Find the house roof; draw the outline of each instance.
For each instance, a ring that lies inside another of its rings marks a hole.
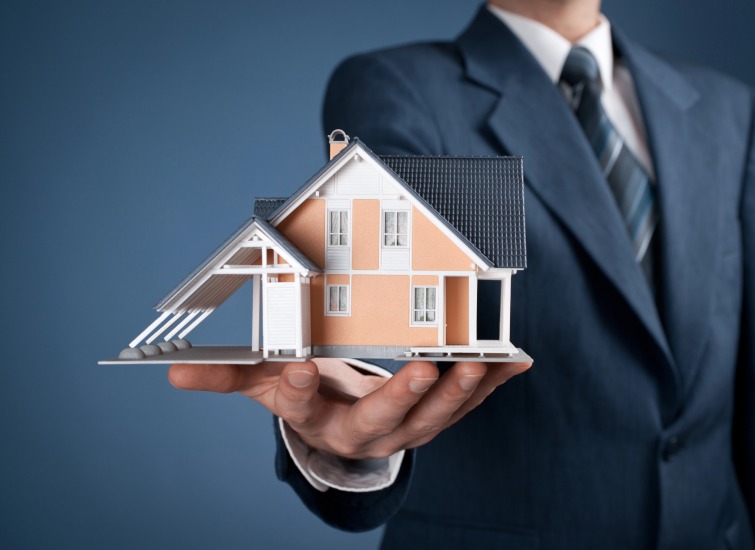
[[[406,190],[427,209],[463,243],[484,259],[490,267],[521,269],[526,268],[526,248],[523,185],[523,162],[521,157],[461,157],[439,156],[377,156],[358,139],[354,137],[345,148],[287,199],[283,200],[275,210],[269,213],[266,219],[272,221],[294,204],[301,196],[307,194],[329,169],[357,147],[387,169]],[[274,199],[264,199],[259,208],[261,213],[272,209]]]
[[[254,216],[255,222],[270,238],[274,242],[284,251],[284,255],[309,271],[318,273],[322,273],[322,269],[318,266],[301,251],[286,237],[274,227],[265,220]]]
[[[277,210],[287,199],[287,197],[280,198],[266,197],[255,198],[253,209],[253,215],[262,219],[267,220],[269,216]]]
[[[261,217],[253,216],[247,220],[164,297],[154,308],[159,311],[172,308],[178,303],[182,303],[186,293],[198,291],[203,292],[201,288],[191,290],[207,273],[221,263],[223,259],[228,256],[235,257],[234,251],[241,243],[249,238],[257,229],[280,248],[292,263],[302,269],[319,274],[323,271],[281,233]],[[243,276],[221,275],[210,279],[201,285],[212,289],[213,302],[218,302],[214,306],[219,305],[241,286],[250,276]],[[228,283],[221,282],[220,279],[226,279]],[[181,302],[175,300],[181,297]]]
[[[427,156],[379,156],[380,160],[392,170],[497,267],[521,269],[526,268],[526,246],[523,183],[523,162],[521,157],[461,157]]]

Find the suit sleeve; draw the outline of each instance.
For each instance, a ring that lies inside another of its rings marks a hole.
[[[744,297],[740,343],[740,357],[738,367],[734,434],[735,457],[742,489],[749,508],[751,524],[755,529],[755,103],[754,101],[751,117],[750,144],[748,162],[744,181],[740,211],[744,259]]]
[[[378,54],[368,54],[348,59],[337,68],[331,78],[323,105],[323,128],[327,133],[339,127],[352,137],[359,137],[370,149],[379,154],[437,155],[443,152],[442,144],[431,112],[418,90],[411,85],[412,77],[394,63],[390,63]]]

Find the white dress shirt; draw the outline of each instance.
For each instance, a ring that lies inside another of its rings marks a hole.
[[[609,21],[601,14],[598,26],[573,44],[552,29],[538,22],[489,4],[489,10],[506,24],[532,54],[555,85],[559,85],[560,76],[567,57],[573,45],[579,45],[588,49],[597,60],[603,91],[601,99],[607,115],[627,146],[652,178],[654,174],[652,163],[647,144],[645,129],[631,75],[626,67],[614,55]],[[365,461],[343,461],[337,457],[310,448],[281,419],[280,426],[285,444],[296,466],[313,487],[321,491],[331,488],[352,492],[374,491],[390,486],[396,480],[404,455],[404,450],[383,460]],[[359,362],[361,367],[381,376],[392,376],[386,370]]]
[[[573,45],[583,46],[592,53],[598,64],[603,91],[601,101],[608,117],[630,150],[652,178],[654,174],[653,167],[647,144],[645,128],[631,74],[621,60],[614,57],[610,23],[601,13],[598,26],[581,38],[574,44],[550,28],[536,21],[489,4],[490,11],[505,23],[509,28],[527,48],[554,84],[558,85],[565,61]]]

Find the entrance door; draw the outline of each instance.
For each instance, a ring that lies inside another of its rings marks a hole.
[[[446,336],[446,345],[469,345],[469,279],[466,277],[447,277],[445,280],[445,304]]]

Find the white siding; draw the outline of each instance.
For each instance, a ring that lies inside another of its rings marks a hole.
[[[382,210],[395,211],[411,210],[411,203],[407,200],[383,199],[381,202],[381,206]]]
[[[329,179],[319,188],[319,192],[321,196],[330,196],[335,194],[335,176]]]
[[[411,252],[409,248],[381,248],[381,269],[388,271],[406,271],[410,269],[410,258]]]
[[[350,247],[327,247],[326,260],[326,270],[346,270],[350,269]]]
[[[406,195],[406,190],[396,183],[395,179],[389,175],[386,174],[381,176],[380,180],[381,184],[381,191],[383,196],[397,197],[400,195]]]
[[[296,345],[296,319],[295,296],[295,283],[267,283],[265,300],[267,304],[267,341],[263,343],[267,349],[294,349]]]
[[[335,176],[336,184],[336,192],[340,195],[380,195],[380,178],[376,169],[368,162],[354,158],[345,165]]]
[[[351,210],[351,199],[328,198],[327,204],[328,210]]]

